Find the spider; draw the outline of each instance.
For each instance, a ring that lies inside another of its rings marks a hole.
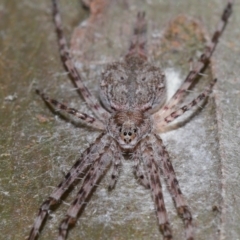
[[[152,115],[157,112],[161,118],[157,125],[164,127],[204,100],[209,96],[216,81],[215,78],[199,96],[186,105],[177,108],[178,103],[182,101],[184,94],[190,87],[196,78],[207,66],[231,14],[233,2],[229,1],[224,10],[219,24],[210,43],[205,49],[194,68],[190,71],[183,83],[171,99],[166,104],[166,88],[165,77],[161,69],[152,65],[147,62],[146,43],[146,21],[144,12],[138,12],[129,49],[123,61],[111,63],[106,68],[102,75],[102,79],[100,83],[100,98],[102,105],[94,98],[84,84],[80,75],[74,65],[64,35],[57,0],[52,0],[53,8],[53,16],[56,29],[61,58],[64,65],[87,104],[96,117],[90,116],[55,100],[50,98],[41,91],[35,90],[47,104],[77,117],[90,126],[103,132],[97,138],[83,153],[66,175],[64,179],[41,205],[28,239],[33,240],[37,238],[41,227],[53,205],[57,204],[64,194],[79,177],[83,176],[82,184],[65,217],[60,224],[58,240],[66,239],[69,229],[77,220],[78,215],[88,197],[97,183],[108,168],[112,165],[110,188],[114,187],[118,178],[123,154],[129,156],[134,163],[135,174],[146,188],[150,188],[155,206],[159,227],[165,240],[171,240],[173,237],[165,206],[160,179],[160,172],[164,177],[178,213],[183,220],[186,238],[188,240],[194,240],[194,231],[192,215],[182,193],[167,151],[157,131],[156,123]]]

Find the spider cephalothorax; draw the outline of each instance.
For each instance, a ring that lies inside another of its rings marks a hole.
[[[166,96],[165,77],[161,70],[147,62],[147,55],[145,47],[146,39],[146,23],[144,13],[138,13],[133,35],[128,53],[123,61],[110,64],[103,73],[100,85],[100,97],[104,107],[92,96],[84,84],[71,58],[62,29],[62,25],[58,7],[57,0],[53,0],[53,13],[61,56],[64,65],[95,117],[90,116],[46,96],[41,91],[37,90],[45,102],[58,109],[74,115],[90,126],[102,132],[97,138],[83,153],[70,170],[62,181],[51,194],[47,200],[42,203],[29,236],[29,240],[36,239],[43,223],[51,207],[58,202],[77,179],[83,179],[80,189],[60,225],[59,230],[58,240],[66,239],[69,228],[76,222],[79,213],[89,195],[112,162],[111,188],[115,185],[119,171],[123,153],[131,153],[131,159],[134,163],[135,174],[144,187],[150,188],[155,206],[159,226],[165,240],[173,240],[172,232],[164,202],[159,174],[162,173],[176,207],[178,214],[183,218],[186,240],[194,240],[192,216],[181,191],[171,162],[167,151],[160,137],[155,130],[156,126],[152,116],[157,110],[161,117],[157,125],[165,126],[208,97],[216,81],[212,81],[204,92],[185,106],[177,108],[177,104],[182,101],[184,94],[190,87],[200,72],[205,69],[232,12],[232,1],[229,0],[213,38],[194,67],[187,76],[183,83],[171,99],[166,103]]]
[[[152,128],[152,122],[150,118],[149,117],[145,117],[143,112],[139,111],[122,110],[117,112],[111,117],[109,121],[108,128],[109,133],[119,144],[121,148],[126,149],[133,149],[139,141],[145,137],[151,132]]]

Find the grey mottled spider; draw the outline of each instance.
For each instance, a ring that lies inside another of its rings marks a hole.
[[[183,219],[185,230],[186,239],[194,240],[194,233],[192,215],[180,189],[175,173],[167,152],[156,130],[156,123],[154,123],[153,114],[158,112],[161,117],[159,125],[165,126],[208,97],[215,83],[216,79],[209,84],[208,88],[195,99],[188,104],[176,109],[177,104],[182,100],[184,95],[200,72],[206,67],[232,12],[232,1],[229,1],[222,15],[221,20],[209,44],[195,66],[189,73],[181,86],[171,99],[165,105],[166,97],[165,77],[161,69],[152,65],[147,62],[146,43],[146,23],[144,13],[138,13],[133,35],[129,49],[123,61],[109,64],[102,76],[100,87],[100,98],[104,109],[90,93],[84,84],[80,75],[77,71],[71,58],[63,32],[57,0],[53,0],[53,15],[57,34],[61,57],[64,65],[87,104],[94,114],[95,118],[76,110],[48,97],[37,89],[37,91],[46,103],[75,116],[94,128],[102,131],[94,143],[89,146],[67,174],[64,179],[41,206],[38,213],[28,239],[33,240],[37,238],[41,227],[52,206],[56,204],[79,176],[83,176],[81,187],[60,225],[59,230],[58,240],[66,239],[69,227],[76,222],[78,214],[95,185],[109,166],[113,163],[110,187],[112,188],[116,183],[123,153],[128,153],[135,163],[135,173],[143,185],[151,190],[160,229],[165,239],[173,239],[172,232],[165,207],[159,174],[163,174],[179,215]]]

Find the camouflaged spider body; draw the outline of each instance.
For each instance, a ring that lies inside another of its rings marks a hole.
[[[122,155],[128,153],[134,163],[135,174],[145,188],[150,188],[155,206],[159,226],[165,240],[173,239],[171,227],[169,223],[164,201],[160,179],[160,173],[162,173],[176,207],[178,213],[183,220],[187,240],[194,240],[194,233],[192,215],[180,189],[175,173],[167,152],[157,131],[158,126],[164,127],[208,97],[217,79],[211,82],[206,90],[185,106],[177,107],[178,103],[182,101],[184,95],[196,78],[208,64],[212,54],[232,12],[232,2],[229,1],[224,11],[218,26],[210,42],[194,67],[189,73],[183,83],[170,100],[166,104],[166,94],[165,77],[160,68],[153,66],[147,62],[146,43],[146,22],[144,13],[138,13],[133,35],[129,49],[123,61],[109,64],[103,73],[100,85],[100,98],[104,107],[93,97],[85,86],[71,58],[62,29],[62,25],[57,0],[53,0],[53,15],[57,34],[61,57],[64,65],[95,117],[90,116],[48,97],[38,89],[37,92],[45,102],[53,106],[57,109],[62,110],[79,118],[87,124],[103,132],[84,152],[67,174],[64,179],[41,206],[29,236],[29,240],[33,240],[37,238],[41,227],[51,207],[57,203],[78,177],[83,177],[82,184],[78,193],[67,212],[66,216],[62,221],[59,228],[58,240],[66,239],[69,228],[76,222],[78,215],[90,193],[105,171],[112,163],[112,170],[110,187],[113,188],[117,180],[122,159]],[[154,122],[153,114],[157,112],[160,117],[159,123]]]

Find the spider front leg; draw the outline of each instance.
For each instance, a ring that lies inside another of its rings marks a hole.
[[[193,240],[194,238],[194,230],[192,220],[192,216],[181,191],[174,169],[170,160],[169,155],[161,139],[158,135],[155,134],[153,138],[151,139],[155,155],[158,160],[159,158],[158,164],[161,169],[162,169],[168,188],[174,202],[177,209],[178,213],[183,220],[185,228],[185,232],[186,238],[188,240]]]
[[[57,240],[65,240],[70,226],[71,225],[75,224],[79,212],[85,204],[86,200],[93,189],[96,185],[97,181],[100,179],[107,167],[111,162],[110,157],[112,158],[112,151],[105,153],[103,157],[98,158],[90,168],[84,179],[81,187],[78,193],[76,198],[72,203],[69,209],[68,210],[65,218],[61,223],[59,227],[59,234]],[[110,153],[111,156],[106,156]]]
[[[102,122],[88,115],[73,108],[71,108],[62,103],[61,103],[54,99],[49,98],[46,94],[42,93],[40,90],[36,90],[36,93],[40,95],[45,102],[56,107],[58,109],[66,112],[70,114],[75,116],[80,119],[87,124],[93,127],[94,128],[101,130],[104,130],[104,127]]]
[[[154,158],[155,158],[153,149],[150,142],[141,143],[142,158],[145,166],[152,194],[153,199],[155,203],[156,212],[159,224],[160,229],[164,237],[164,240],[171,240],[173,239],[172,235],[172,231],[169,223],[164,201],[162,190],[162,188],[159,175],[160,175],[159,168],[159,167]]]
[[[109,187],[109,190],[112,190],[116,184],[117,181],[119,176],[120,169],[122,162],[122,156],[121,151],[118,145],[118,144],[115,143],[117,142],[113,142],[111,146],[111,149],[114,154],[113,155],[113,167],[112,171],[111,176]]]
[[[205,68],[209,63],[211,57],[224,30],[227,24],[232,12],[233,1],[229,0],[227,5],[224,10],[220,21],[216,30],[214,33],[210,43],[205,49],[203,53],[194,67],[189,73],[181,86],[178,90],[163,108],[157,113],[160,117],[163,120],[182,99],[184,94],[190,87],[193,82],[196,78]]]
[[[79,91],[89,107],[100,121],[105,121],[105,119],[109,117],[109,113],[103,108],[101,106],[98,102],[91,94],[83,82],[82,79],[75,66],[70,55],[70,52],[67,45],[67,42],[63,33],[63,28],[58,6],[58,1],[56,0],[52,0],[53,8],[53,17],[56,29],[61,58],[64,66],[65,66],[68,71],[70,76],[74,82]]]
[[[132,158],[134,162],[134,173],[137,178],[137,179],[140,183],[142,185],[149,190],[150,186],[145,169],[143,168],[141,160],[141,155],[139,149],[136,149],[136,150],[133,154]]]
[[[66,174],[65,178],[55,189],[47,200],[43,202],[36,217],[28,239],[29,240],[33,240],[37,239],[41,227],[51,207],[60,201],[60,200],[63,195],[69,188],[78,177],[82,174],[96,161],[102,157],[109,147],[110,141],[109,137],[103,132],[95,141],[95,142],[88,147],[83,153],[81,158],[75,162],[75,163],[68,173]]]

